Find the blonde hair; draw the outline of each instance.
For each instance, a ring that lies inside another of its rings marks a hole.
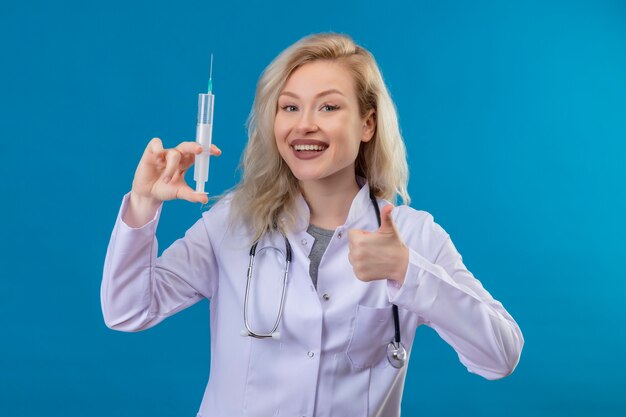
[[[232,194],[231,209],[231,221],[244,223],[251,228],[256,242],[266,231],[279,230],[285,234],[296,222],[296,199],[300,193],[298,181],[280,156],[276,143],[273,129],[279,95],[290,75],[299,67],[317,60],[328,60],[340,63],[351,72],[354,77],[361,118],[374,109],[376,124],[375,134],[371,141],[362,143],[355,164],[356,175],[366,178],[375,197],[395,201],[399,195],[405,205],[411,202],[407,191],[408,171],[405,146],[399,129],[396,110],[375,60],[371,53],[359,46],[347,35],[329,33],[307,36],[286,49],[264,70],[257,84],[255,99],[247,123],[249,140],[241,161],[242,177]]]

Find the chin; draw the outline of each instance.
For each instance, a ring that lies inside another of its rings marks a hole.
[[[318,170],[312,169],[305,169],[301,166],[294,167],[287,163],[290,171],[295,178],[300,181],[308,181],[313,180],[320,179],[325,176],[325,175]]]
[[[320,180],[326,177],[322,175],[316,175],[316,174],[296,172],[292,171],[292,173],[297,180],[302,181],[309,181]]]
[[[292,171],[293,175],[298,181],[303,182],[320,181],[333,182],[337,181],[341,182],[343,175],[336,175],[339,173],[310,173],[296,172]]]

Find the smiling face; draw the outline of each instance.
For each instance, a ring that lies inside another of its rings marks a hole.
[[[355,163],[361,142],[367,142],[373,137],[375,126],[373,111],[368,112],[363,118],[360,115],[354,80],[350,72],[340,64],[332,61],[315,61],[300,67],[290,75],[278,99],[278,106],[274,126],[274,132],[278,150],[294,175],[300,182],[317,181],[348,181],[355,178]]]

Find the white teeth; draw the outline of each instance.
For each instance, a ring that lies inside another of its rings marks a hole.
[[[322,151],[326,149],[326,146],[318,145],[293,145],[293,148],[297,151]]]

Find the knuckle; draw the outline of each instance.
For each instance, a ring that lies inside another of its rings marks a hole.
[[[173,161],[175,161],[179,160],[182,154],[177,149],[173,148],[174,149],[169,149],[167,152],[167,157]]]
[[[350,263],[353,267],[355,267],[357,266],[359,262],[358,258],[355,257],[354,253],[350,252],[348,256],[348,259]]]

